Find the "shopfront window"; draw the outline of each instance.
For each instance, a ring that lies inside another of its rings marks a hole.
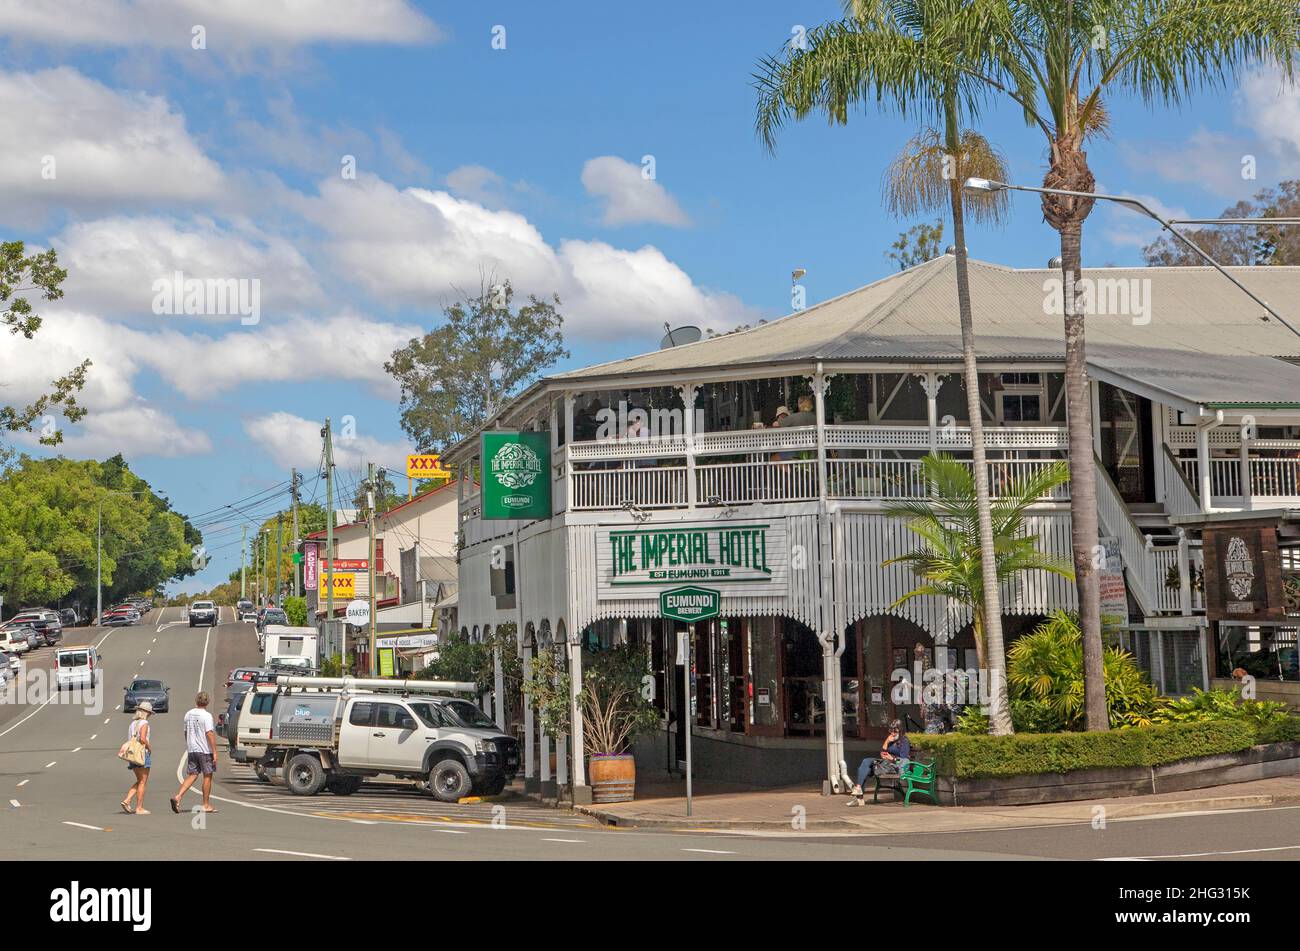
[[[1293,626],[1265,625],[1251,626],[1219,622],[1218,643],[1219,647],[1218,668],[1220,675],[1229,676],[1240,670],[1257,679],[1290,682],[1300,681],[1297,650],[1297,628]]]

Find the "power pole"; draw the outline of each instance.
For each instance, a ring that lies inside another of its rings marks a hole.
[[[275,570],[274,581],[272,586],[275,603],[277,607],[282,607],[281,586],[281,560],[283,544],[283,511],[277,514],[277,545],[275,553]]]
[[[327,595],[326,631],[333,620],[334,610],[334,563],[335,559],[334,540],[334,485],[333,481],[334,465],[332,450],[332,437],[329,417],[321,431],[324,442],[324,459],[327,488],[326,512],[327,518],[326,532],[327,536],[325,572]],[[340,663],[342,673],[347,671],[347,642],[346,625],[342,625]]]
[[[368,464],[368,478],[366,498],[368,513],[369,552],[368,563],[368,594],[370,603],[369,622],[369,648],[371,676],[377,676],[378,668],[376,641],[376,566],[375,562],[376,554],[375,510],[376,494],[376,468],[373,462]]]
[[[247,545],[247,523],[242,528],[241,557],[241,599],[246,599],[247,595],[246,579]]]
[[[298,553],[300,542],[299,534],[298,511],[299,494],[298,489],[300,478],[295,468],[290,470],[292,474],[291,483],[292,513],[292,540],[294,552]],[[295,561],[293,569],[293,589],[294,597],[300,597],[300,564]]]

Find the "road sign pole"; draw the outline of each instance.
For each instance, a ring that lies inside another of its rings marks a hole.
[[[686,662],[684,672],[685,694],[683,724],[685,731],[686,815],[691,818],[693,801],[692,772],[692,704],[694,692],[692,688],[692,651],[695,632],[695,624],[691,623],[688,628],[685,653]]]

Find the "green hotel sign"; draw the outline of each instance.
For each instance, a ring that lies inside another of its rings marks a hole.
[[[692,586],[685,586],[663,592],[660,596],[660,613],[662,617],[686,623],[692,623],[717,617],[720,612],[720,591]]]
[[[550,518],[551,514],[550,437],[548,432],[523,432],[487,431],[481,435],[481,452],[482,468],[481,483],[482,519],[487,520],[534,519]]]
[[[773,581],[774,567],[784,555],[784,532],[777,533],[767,524],[721,524],[712,526],[619,530],[608,530],[608,577],[610,586],[657,585],[694,581],[717,583],[767,583]]]

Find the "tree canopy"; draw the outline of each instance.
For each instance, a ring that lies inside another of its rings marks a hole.
[[[445,323],[393,353],[385,368],[401,385],[401,427],[422,451],[441,452],[479,428],[506,400],[536,379],[544,370],[569,354],[563,345],[559,296],[544,301],[530,295],[527,305],[513,307],[514,292],[510,282],[494,283],[486,279],[475,296],[467,295],[444,309]]]
[[[1205,226],[1185,233],[1190,240],[1222,265],[1300,265],[1300,226]],[[1220,218],[1264,218],[1300,217],[1300,180],[1284,180],[1275,188],[1264,188],[1251,199],[1238,202],[1221,213]],[[1167,236],[1162,236],[1141,250],[1148,266],[1201,266],[1205,263],[1183,244]]]
[[[195,549],[203,540],[198,530],[130,469],[120,454],[107,460],[36,459],[23,455],[0,476],[0,589],[8,606],[48,605],[66,599],[87,607],[95,602],[97,518],[102,506],[102,584],[106,603],[127,595],[150,591],[167,582],[195,574]]]

